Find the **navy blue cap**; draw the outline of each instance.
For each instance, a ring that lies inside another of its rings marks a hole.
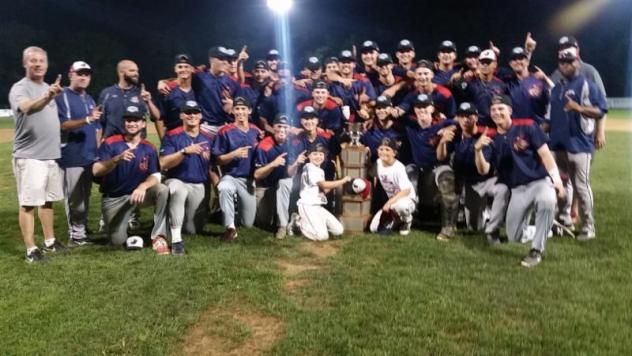
[[[520,59],[524,58],[528,58],[527,52],[521,47],[514,47],[511,52],[510,56],[510,60]]]
[[[230,54],[230,53],[227,48],[226,48],[222,46],[214,46],[209,49],[208,53],[208,57],[213,58],[224,59],[224,60],[229,58]]]
[[[432,98],[428,95],[423,93],[416,96],[414,102],[414,106],[417,107],[426,107],[432,105],[433,105],[433,103]]]
[[[126,120],[134,121],[135,120],[143,120],[145,119],[144,115],[140,109],[140,107],[133,105],[131,105],[126,107],[122,117]]]
[[[380,53],[377,58],[377,63],[375,63],[379,66],[381,66],[394,63],[391,57],[388,53]]]
[[[431,61],[424,59],[422,59],[417,62],[417,68],[427,68],[434,72],[434,63]]]
[[[175,56],[174,64],[175,62],[175,64],[186,63],[186,64],[193,65],[191,57],[187,54],[182,53]]]
[[[233,107],[238,106],[245,106],[249,108],[251,108],[251,104],[249,100],[244,97],[240,96],[239,96],[234,99],[233,100]]]
[[[403,39],[399,41],[396,51],[401,52],[410,51],[414,51],[414,47],[412,42],[410,40],[406,39]]]
[[[282,113],[277,113],[275,116],[273,123],[273,125],[281,124],[282,125],[289,125],[289,120],[287,115]]]
[[[448,40],[442,41],[439,47],[439,52],[457,52],[456,46],[453,41]]]
[[[376,102],[375,106],[378,107],[388,107],[392,106],[392,104],[391,100],[388,96],[382,95],[381,95],[376,98]]]
[[[312,90],[317,89],[328,89],[328,86],[326,82],[322,80],[317,80],[313,82],[312,86]]]
[[[464,102],[459,105],[459,106],[456,112],[457,115],[468,116],[473,114],[476,115],[478,114],[478,110],[477,110],[476,106],[468,102]]]
[[[510,97],[504,94],[498,94],[500,95],[495,95],[491,100],[491,105],[500,104],[504,104],[509,106],[512,107],[512,102]]]
[[[376,42],[369,40],[363,42],[360,51],[363,53],[375,51],[378,51],[379,53],[379,47]]]
[[[201,112],[201,110],[197,102],[192,100],[186,100],[180,107],[180,111],[186,113],[192,113],[197,112],[197,113]]]
[[[300,113],[300,118],[318,118],[318,114],[314,108],[314,107],[308,105],[303,108]]]
[[[560,38],[558,42],[559,50],[562,50],[571,47],[579,47],[578,41],[575,37],[571,36],[564,36]]]
[[[317,57],[313,56],[312,56],[307,59],[307,61],[305,67],[313,71],[317,70],[321,68],[321,64],[319,59]]]
[[[339,56],[339,61],[342,62],[351,62],[355,61],[352,51],[348,50],[342,50]]]
[[[465,52],[465,57],[479,57],[480,53],[481,55],[481,50],[478,46],[474,45],[467,47],[466,51]]]
[[[255,62],[254,69],[269,69],[267,62],[263,60],[258,60]]]
[[[278,50],[274,49],[270,49],[272,50],[269,50],[266,56],[266,59],[269,60],[280,59],[280,55]]]

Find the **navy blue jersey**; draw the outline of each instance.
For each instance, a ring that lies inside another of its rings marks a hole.
[[[578,75],[570,80],[562,79],[553,89],[551,96],[550,129],[551,150],[562,150],[574,153],[592,153],[594,149],[594,130],[597,124],[597,120],[589,118],[583,118],[581,114],[575,111],[565,111],[564,107],[567,101],[565,97],[567,94],[575,101],[581,105],[594,106],[598,107],[604,115],[607,111],[607,104],[604,96],[595,83],[589,80],[584,75]]]
[[[307,100],[302,102],[297,105],[295,114],[297,115],[307,106],[312,106],[316,111],[319,118],[319,127],[320,127],[326,130],[330,130],[334,132],[338,132],[346,126],[346,121],[339,106],[333,100],[328,98],[325,103],[324,107],[320,108],[320,109],[316,107],[312,99]]]
[[[488,174],[484,176],[479,174],[475,162],[475,150],[474,145],[481,135],[478,132],[474,137],[460,137],[456,140],[450,150],[454,152],[453,159],[453,166],[455,174],[459,179],[469,184],[475,184],[485,180],[493,176],[493,162],[491,159],[492,154],[490,145],[483,147],[482,151],[486,161],[492,165]]]
[[[261,131],[254,125],[250,124],[247,131],[243,131],[234,124],[227,124],[218,131],[212,150],[213,154],[218,157],[233,151],[241,147],[250,146],[249,153],[247,158],[236,158],[222,167],[223,174],[237,177],[250,178],[252,173],[256,146],[258,142]]]
[[[255,168],[259,168],[265,166],[276,159],[280,154],[289,152],[289,140],[281,144],[277,143],[273,136],[267,136],[257,145],[255,160]],[[279,180],[288,177],[287,168],[287,164],[277,167],[275,167],[271,173],[266,177],[257,182],[257,186],[266,187],[275,187]],[[288,160],[287,155],[286,157],[286,163]]]
[[[433,83],[441,85],[447,85],[449,82],[452,76],[460,70],[460,67],[456,66],[454,66],[451,70],[445,71],[438,69],[435,70],[435,72],[434,76],[432,80]]]
[[[245,97],[251,104],[252,108],[252,112],[249,118],[249,121],[254,124],[259,126],[260,124],[259,120],[260,114],[260,107],[265,97],[262,90],[264,88],[259,88],[253,87],[248,84],[242,84],[240,89],[241,93],[241,96]]]
[[[380,128],[376,125],[375,125],[361,136],[360,141],[363,145],[367,146],[370,150],[371,158],[370,156],[372,162],[375,162],[378,157],[377,152],[379,146],[381,142],[384,138],[388,138],[397,142],[402,142],[403,136],[401,132],[397,130],[393,127],[387,128]]]
[[[496,127],[490,115],[491,100],[494,96],[507,93],[507,88],[504,82],[499,79],[495,78],[488,82],[484,81],[479,78],[476,78],[468,82],[465,90],[466,96],[466,100],[472,103],[477,107],[479,115],[478,124],[490,127]]]
[[[288,99],[290,107],[284,113],[290,115],[291,125],[294,126],[298,126],[299,124],[298,116],[293,111],[294,106],[298,103],[311,98],[311,93],[307,91],[307,89],[297,86],[292,86],[290,92],[291,93],[286,93],[286,86],[279,86],[274,89],[272,95],[263,98],[259,107],[259,116],[266,119],[271,125],[275,116],[282,111],[286,101],[286,94],[292,96]]]
[[[441,138],[437,134],[440,130],[448,126],[458,124],[452,120],[445,120],[439,123],[430,126],[426,128],[419,126],[417,122],[411,119],[407,119],[406,128],[406,136],[408,140],[413,162],[418,168],[431,169],[439,164],[436,153],[436,148]]]
[[[546,83],[531,74],[524,79],[520,80],[515,76],[510,80],[506,82],[508,88],[508,92],[512,101],[513,113],[512,118],[533,118],[539,124],[543,121],[547,111],[547,107],[549,103],[549,89]]]
[[[176,178],[184,182],[191,183],[203,183],[207,181],[211,155],[211,150],[213,146],[213,138],[202,131],[196,137],[192,137],[188,135],[182,126],[181,127],[168,131],[163,138],[160,151],[161,156],[169,155],[179,151],[193,144],[203,144],[204,150],[203,154],[190,154],[185,156],[181,163],[176,166],[169,169],[166,173],[166,178]]]
[[[383,95],[384,91],[397,84],[405,80],[405,77],[394,75],[395,81],[392,85],[388,86],[378,80],[378,84],[376,87],[376,93],[379,95]],[[396,106],[401,103],[404,98],[406,97],[410,90],[400,89],[391,99],[392,105]]]
[[[182,121],[179,116],[180,112],[180,107],[187,101],[196,101],[195,93],[192,88],[188,92],[183,90],[179,86],[175,86],[168,95],[160,95],[156,98],[158,99],[156,104],[160,111],[162,119],[167,130],[171,130],[182,126]]]
[[[333,162],[340,153],[341,148],[336,136],[319,128],[316,137],[312,142],[304,133],[290,137],[290,150],[288,156],[287,164],[293,164],[296,160],[299,154],[303,152],[307,152],[310,146],[315,143],[319,143],[327,147],[328,151],[325,161],[320,167],[325,171],[325,175],[327,179],[332,179],[335,175],[335,165]]]
[[[434,90],[430,94],[436,110],[444,114],[446,118],[453,118],[456,113],[456,104],[452,95],[449,89],[441,85],[436,85]],[[414,114],[413,105],[416,98],[420,93],[419,90],[410,91],[398,106],[401,109],[407,114]]]
[[[127,90],[121,88],[116,84],[102,90],[97,103],[103,107],[103,113],[100,120],[103,130],[103,137],[108,137],[114,135],[124,134],[124,126],[123,115],[127,106],[137,106],[144,115],[147,113],[147,108],[140,94],[140,88],[135,86]]]
[[[355,80],[350,88],[345,87],[342,83],[334,82],[330,85],[330,91],[332,96],[340,98],[342,100],[343,104],[349,106],[353,114],[360,110],[359,97],[364,90],[370,101],[374,101],[376,98],[376,92],[371,82],[366,79],[361,80]]]
[[[83,167],[92,164],[96,159],[97,146],[96,131],[101,128],[99,122],[94,122],[72,130],[62,130],[61,135],[61,156],[59,163],[61,167]],[[70,120],[82,119],[83,120],[90,115],[95,106],[93,98],[87,93],[81,94],[67,87],[55,99],[57,106],[60,123]]]
[[[107,197],[118,197],[131,194],[140,184],[146,180],[149,175],[159,172],[159,165],[157,153],[153,144],[146,140],[142,140],[133,152],[135,156],[134,160],[128,161],[121,160],[112,171],[105,175],[101,181],[101,187],[100,191]],[[106,139],[102,145],[98,148],[98,161],[107,161],[127,150],[129,147],[122,135],[115,135]]]
[[[548,174],[542,163],[537,150],[546,144],[546,137],[543,131],[535,121],[531,119],[513,119],[511,127],[507,133],[497,135],[493,138],[492,151],[492,160],[497,170],[500,182],[504,183],[511,188],[526,184],[546,177]]]
[[[216,76],[207,71],[194,73],[192,84],[197,101],[201,109],[203,121],[214,126],[220,126],[233,120],[229,113],[225,112],[223,108],[223,91],[227,91],[229,95],[233,98],[239,95],[239,86],[234,83],[227,75]]]

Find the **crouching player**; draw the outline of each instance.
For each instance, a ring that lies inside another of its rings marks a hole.
[[[176,256],[183,256],[185,252],[181,234],[183,229],[186,233],[193,234],[201,232],[203,228],[205,215],[205,206],[203,202],[205,194],[205,184],[209,178],[210,160],[210,151],[214,142],[208,133],[200,130],[202,114],[197,102],[188,100],[180,108],[180,118],[183,126],[168,131],[163,139],[160,152],[160,162],[162,169],[167,172],[165,184],[169,189],[169,218],[172,246],[172,254]]]
[[[399,226],[399,233],[402,235],[409,235],[412,221],[412,215],[416,208],[417,198],[414,187],[408,177],[405,166],[401,162],[395,158],[397,151],[397,142],[389,138],[384,138],[380,143],[378,150],[378,158],[376,162],[378,179],[388,198],[387,202],[383,206],[374,216],[369,227],[371,232],[377,232],[384,226],[380,226],[380,222],[383,214],[393,215],[396,219]]]
[[[129,217],[138,205],[150,204],[155,205],[154,218],[154,224],[151,235],[153,249],[160,255],[169,254],[169,248],[165,239],[166,233],[166,212],[168,197],[168,188],[162,184],[157,153],[155,147],[149,141],[145,140],[140,136],[146,125],[144,115],[137,106],[128,106],[123,116],[125,135],[115,135],[108,137],[98,149],[98,161],[93,164],[93,176],[102,178],[101,189],[102,195],[102,212],[107,234],[113,245],[123,245],[127,239],[127,230]]]
[[[334,215],[323,207],[327,202],[325,194],[331,190],[342,186],[346,183],[352,181],[351,177],[347,176],[338,180],[329,181],[325,180],[325,173],[321,167],[327,154],[327,150],[323,144],[316,143],[310,146],[308,156],[309,161],[303,168],[300,186],[301,186],[300,197],[297,203],[298,204],[299,218],[296,222],[302,233],[307,239],[318,241],[327,240],[330,234],[335,236],[343,234],[344,228],[340,221],[338,221]]]
[[[500,182],[506,183],[511,189],[511,196],[506,215],[506,231],[510,241],[521,241],[533,209],[535,211],[535,221],[536,229],[530,252],[520,263],[526,267],[533,267],[541,262],[548,233],[552,227],[557,203],[556,190],[559,198],[564,199],[565,192],[556,163],[546,143],[546,136],[537,124],[531,119],[511,119],[512,109],[511,99],[504,95],[493,97],[490,111],[491,117],[497,127],[498,134],[492,139],[485,134],[481,135],[475,144],[475,160],[478,171],[482,176],[488,174],[491,168],[490,162],[493,162],[498,172]],[[486,146],[491,147],[491,154],[489,159],[485,157],[483,150]]]

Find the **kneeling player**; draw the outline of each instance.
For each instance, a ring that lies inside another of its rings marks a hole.
[[[380,223],[383,214],[388,214],[395,215],[400,225],[399,230],[401,235],[409,235],[412,221],[412,215],[416,208],[417,201],[417,197],[413,186],[407,175],[405,166],[400,161],[396,159],[397,147],[397,143],[393,140],[385,137],[378,146],[377,175],[380,183],[386,193],[388,200],[378,212],[374,216],[369,227],[371,232],[378,232],[382,227]]]

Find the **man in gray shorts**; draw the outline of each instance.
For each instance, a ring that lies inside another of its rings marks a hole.
[[[47,52],[38,47],[28,47],[23,52],[23,65],[25,69],[25,77],[13,85],[9,94],[9,102],[14,114],[15,128],[12,165],[17,184],[17,193],[20,206],[19,213],[19,223],[26,250],[26,262],[43,262],[45,258],[36,245],[34,237],[35,210],[38,206],[38,213],[44,236],[44,251],[53,252],[65,249],[55,238],[54,227],[53,201],[63,200],[63,173],[56,161],[61,157],[60,144],[60,125],[57,115],[57,107],[54,98],[62,92],[61,75],[58,75],[56,81],[50,86],[43,81],[48,68]]]

